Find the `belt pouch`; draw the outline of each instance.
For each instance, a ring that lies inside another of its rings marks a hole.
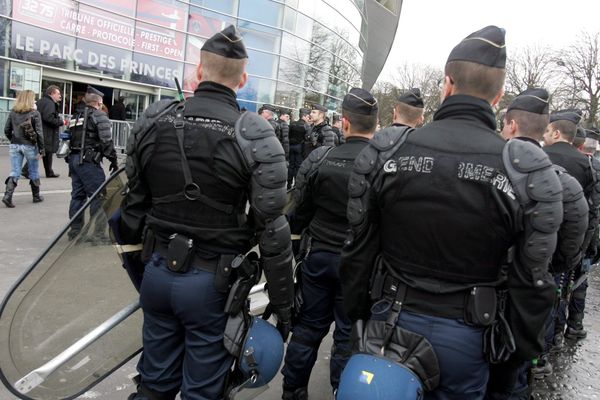
[[[471,288],[468,294],[464,310],[464,319],[467,324],[475,326],[490,326],[494,320],[496,315],[497,301],[496,291],[495,287],[483,286]]]
[[[172,234],[170,237],[167,253],[167,263],[169,269],[174,272],[183,273],[187,272],[189,269],[189,265],[193,257],[193,240],[182,234]]]

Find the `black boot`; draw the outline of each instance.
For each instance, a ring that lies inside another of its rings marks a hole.
[[[292,391],[284,389],[282,397],[283,400],[308,400],[308,394],[307,389],[306,387],[302,387]]]
[[[12,202],[12,197],[15,189],[17,185],[17,178],[12,177],[8,177],[5,181],[6,186],[5,193],[2,199],[2,201],[5,205],[5,206],[9,208],[13,208],[15,207],[13,203]]]
[[[38,179],[34,180],[30,180],[30,184],[33,198],[33,203],[38,203],[43,201],[44,200],[43,196],[40,195],[40,181],[41,180]]]

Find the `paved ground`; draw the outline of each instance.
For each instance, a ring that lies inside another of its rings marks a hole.
[[[55,160],[55,171],[62,175],[56,179],[42,179],[42,193],[45,197],[45,202],[33,205],[27,181],[21,180],[13,200],[17,208],[11,209],[0,207],[0,289],[0,297],[3,297],[13,283],[39,254],[69,218],[67,212],[70,193],[70,181],[67,175],[66,164],[61,160]],[[586,311],[586,325],[590,331],[587,339],[575,345],[567,344],[561,352],[553,355],[557,368],[553,378],[537,384],[538,390],[535,399],[600,399],[600,351],[598,345],[600,337],[600,275],[597,270],[588,291],[588,307]],[[125,399],[134,388],[129,378],[135,374],[135,359],[115,372],[104,381],[83,395],[78,399],[103,399],[110,400]],[[328,363],[332,336],[328,336],[321,348],[316,367],[313,371],[311,383],[311,400],[331,400],[328,375]],[[279,376],[272,383],[271,388],[261,395],[259,399],[274,400],[280,398],[281,381]],[[0,178],[4,179],[9,174],[8,147],[0,146]],[[0,400],[11,400],[16,398],[0,385]]]

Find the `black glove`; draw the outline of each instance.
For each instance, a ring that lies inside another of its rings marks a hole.
[[[112,175],[114,173],[118,170],[118,166],[117,159],[114,159],[113,161],[112,159],[109,167],[109,171]]]
[[[274,311],[277,318],[277,322],[276,327],[279,332],[282,336],[283,342],[286,342],[290,333],[292,325],[291,324],[291,306],[284,307],[274,307]]]

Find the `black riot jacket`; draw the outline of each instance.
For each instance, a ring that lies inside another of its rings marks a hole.
[[[368,144],[368,139],[356,136],[350,136],[345,143],[332,149],[319,164],[313,166],[310,158],[304,161],[304,167],[299,172],[307,172],[302,178],[303,184],[297,186],[293,193],[294,199],[299,200],[293,220],[292,231],[299,234],[307,225],[313,241],[312,248],[327,250],[336,253],[340,252],[349,228],[346,212],[348,197],[347,186],[354,162],[358,154]]]
[[[436,113],[433,122],[409,135],[405,143],[394,156],[397,171],[385,175],[379,193],[379,201],[386,217],[381,219],[381,244],[383,257],[397,272],[416,277],[426,277],[443,282],[465,284],[496,281],[499,276],[501,262],[511,244],[511,221],[507,221],[494,198],[499,197],[508,202],[514,202],[501,157],[505,141],[495,133],[496,122],[491,107],[485,101],[469,96],[452,96],[446,100]]]
[[[123,208],[122,224],[130,243],[139,243],[144,219],[160,240],[165,240],[174,232],[189,234],[196,238],[200,250],[208,256],[224,253],[246,252],[250,247],[254,232],[245,220],[245,207],[247,199],[247,190],[250,174],[239,148],[235,142],[235,123],[240,113],[235,94],[231,89],[213,82],[201,82],[193,97],[186,100],[184,109],[185,131],[184,147],[194,182],[198,184],[203,194],[221,204],[231,206],[229,211],[218,210],[200,201],[190,201],[184,198],[178,201],[161,202],[161,198],[165,199],[182,191],[185,182],[176,132],[173,125],[174,109],[159,118],[151,129],[138,139],[136,150],[142,173],[140,185],[132,185]],[[144,205],[143,210],[150,210],[148,214],[135,212],[136,204]],[[147,203],[152,200],[152,207]]]
[[[548,146],[544,146],[543,149],[548,155],[553,163],[565,168],[569,174],[573,176],[580,183],[584,190],[592,185],[593,179],[588,157],[580,152],[570,144],[566,142],[558,142]]]
[[[87,106],[81,112],[74,114],[71,124],[71,149],[77,151],[92,149],[97,152],[101,152],[104,157],[111,161],[116,160],[116,151],[113,144],[110,121],[106,113],[91,106]],[[87,121],[84,120],[87,109]],[[83,140],[84,130],[85,125],[85,140]]]

